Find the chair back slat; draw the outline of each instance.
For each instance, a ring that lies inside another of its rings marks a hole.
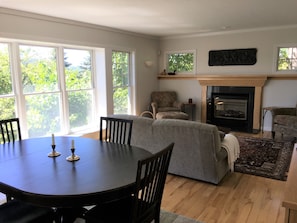
[[[1,137],[0,142],[1,144],[6,143],[13,142],[17,140],[21,140],[21,133],[19,119],[17,118],[11,118],[13,119],[0,120],[0,125]]]
[[[130,145],[131,141],[132,132],[133,120],[129,120],[116,118],[112,117],[101,117],[100,120],[100,130],[99,139],[103,141],[111,142],[115,143],[124,144]],[[105,131],[105,135],[104,137],[104,133]]]
[[[134,196],[134,205],[132,213],[132,217],[131,222],[143,223],[150,222],[158,216],[160,215],[160,209],[165,183],[174,143],[172,143],[164,149],[150,157],[146,159],[138,161],[138,166],[136,180],[136,184]]]

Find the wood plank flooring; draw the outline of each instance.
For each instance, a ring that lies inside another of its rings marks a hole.
[[[227,175],[218,186],[203,182],[168,174],[161,207],[165,210],[169,211],[195,219],[205,223],[267,223],[283,223],[285,218],[285,210],[281,205],[284,195],[285,181],[281,181],[234,172]],[[262,137],[266,136],[261,134],[255,135],[252,136]]]

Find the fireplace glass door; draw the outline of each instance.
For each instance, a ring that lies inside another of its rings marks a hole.
[[[247,116],[248,100],[246,99],[240,99],[230,98],[232,99],[217,96],[215,97],[214,98],[214,111],[213,109],[214,114],[214,118],[224,119],[243,120],[247,120]]]

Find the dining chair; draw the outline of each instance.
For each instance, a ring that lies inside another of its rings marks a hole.
[[[138,161],[138,165],[136,177],[136,182],[133,194],[127,198],[96,205],[95,207],[86,212],[85,217],[86,223],[112,223],[116,222],[127,223],[149,223],[153,221],[156,223],[160,223],[160,212],[162,197],[169,165],[174,144],[173,142],[164,149],[148,158]]]
[[[133,120],[123,119],[111,117],[100,117],[100,130],[99,139],[102,141],[112,142],[121,144],[125,144],[130,145],[132,132]]]
[[[0,223],[11,223],[20,222],[24,223],[53,222],[54,214],[53,209],[49,208],[40,207],[28,204],[24,202],[14,199],[6,193],[6,198],[7,202],[0,205]],[[11,118],[13,119],[0,120],[0,126],[1,136],[0,143],[5,144],[3,143],[8,143],[16,141],[22,139],[20,127],[19,118]]]
[[[0,120],[0,126],[1,136],[0,143],[14,142],[14,141],[22,139],[21,134],[19,119],[20,118],[11,118],[13,119]]]
[[[20,201],[14,199],[14,200],[5,203],[1,205],[0,206],[0,223],[49,223],[53,223],[55,217],[55,213],[53,209],[49,208],[42,207],[36,206]]]
[[[19,119],[20,118],[12,118],[10,119],[0,120],[0,127],[1,137],[0,142],[1,144],[13,142],[17,140],[21,140],[22,139],[21,134]],[[13,198],[11,196],[7,195],[6,194],[7,201],[9,201]]]

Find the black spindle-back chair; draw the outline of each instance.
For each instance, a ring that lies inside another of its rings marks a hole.
[[[124,144],[130,145],[132,132],[133,120],[122,119],[118,118],[110,117],[100,117],[100,135],[99,139],[103,141],[111,142],[115,143]]]
[[[172,143],[164,149],[148,158],[139,161],[136,176],[136,185],[133,194],[127,198],[113,201],[107,203],[99,204],[90,210],[85,215],[86,223],[95,223],[99,222],[104,223],[112,223],[116,222],[129,223],[149,223],[153,221],[156,223],[160,223],[160,210],[163,193],[164,188],[169,165],[174,144]]]

